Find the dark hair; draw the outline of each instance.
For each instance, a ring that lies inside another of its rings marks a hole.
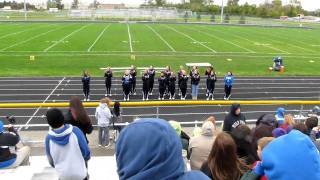
[[[303,123],[298,123],[294,125],[293,128],[294,129],[295,129],[307,135],[308,135],[308,130],[307,126]]]
[[[76,116],[77,117],[72,117],[77,121],[79,121],[83,124],[91,124],[91,121],[79,97],[77,96],[72,96],[70,100],[70,102],[69,107],[74,109]]]
[[[46,114],[46,118],[48,123],[50,126],[51,127],[55,129],[61,127],[64,123],[64,117],[62,112],[60,112],[62,111],[56,108],[52,108],[54,109],[49,109]]]
[[[310,117],[306,119],[305,124],[307,126],[308,130],[312,130],[313,128],[318,126],[318,118],[316,117]]]
[[[230,135],[224,132],[223,132],[219,134],[218,135],[215,140],[210,153],[208,157],[208,166],[210,170],[213,179],[226,180],[236,179],[240,179],[242,173],[241,168],[241,162],[237,155],[237,149],[236,145],[234,141]]]
[[[115,116],[119,117],[120,115],[120,103],[119,102],[115,102],[114,105],[114,109],[113,109]]]

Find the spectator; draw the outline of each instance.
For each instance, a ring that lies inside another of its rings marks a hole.
[[[65,122],[66,124],[70,124],[77,127],[82,131],[85,136],[87,142],[89,143],[89,142],[86,136],[87,134],[91,134],[93,130],[93,127],[90,119],[79,97],[75,96],[72,96],[69,103],[69,110],[65,117]]]
[[[285,130],[282,128],[277,128],[273,130],[272,133],[274,138],[277,138],[286,134],[287,134],[286,130]]]
[[[194,137],[199,136],[202,134],[202,128],[200,127],[195,127],[195,129],[193,131],[193,135]],[[213,124],[215,127],[215,132],[216,130],[216,120],[214,116],[212,116],[208,117],[208,118],[205,122],[209,121],[209,122],[213,123]]]
[[[303,123],[298,123],[294,125],[293,129],[295,129],[301,132],[306,135],[309,135],[308,129],[306,125]]]
[[[112,116],[111,112],[109,108],[110,100],[109,98],[104,98],[100,100],[100,103],[98,107],[96,108],[95,117],[98,123],[97,122],[99,129],[98,142],[99,146],[106,146],[108,147],[110,145],[109,140],[109,127]]]
[[[202,132],[200,136],[191,138],[189,145],[190,161],[191,169],[195,170],[199,170],[204,161],[207,159],[212,147],[213,143],[215,139],[215,126],[212,122],[208,121],[205,121],[202,126]]]
[[[207,161],[203,163],[201,167],[201,171],[205,173],[209,177],[214,180],[236,180],[240,179],[242,175],[246,171],[250,169],[246,167],[244,162],[238,158],[237,153],[237,147],[234,141],[230,135],[224,132],[222,132],[217,136],[213,145]]]
[[[120,180],[129,179],[168,179],[191,180],[207,180],[208,178],[202,173],[198,171],[185,172],[185,165],[182,156],[182,147],[180,143],[180,140],[173,128],[165,120],[157,119],[141,119],[130,124],[124,129],[122,131],[116,144],[116,158],[119,178]]]
[[[307,128],[309,136],[311,133],[312,129],[318,126],[318,118],[316,117],[310,117],[306,119],[305,124]]]
[[[295,123],[295,121],[292,115],[290,114],[288,114],[284,116],[284,123],[281,125],[279,126],[286,131],[288,133],[292,130]]]
[[[267,137],[273,137],[272,131],[276,126],[276,120],[274,115],[270,114],[266,114],[258,118],[259,123],[255,123],[258,125],[252,130],[252,145],[255,153],[257,149],[257,142],[260,138]]]
[[[251,131],[249,127],[245,125],[239,125],[239,126],[231,131],[231,135],[233,139],[236,144],[237,148],[237,153],[238,157],[244,159],[246,163],[246,164],[251,165],[257,160],[258,160],[256,153],[252,147],[251,140],[252,139],[251,135]]]
[[[293,130],[288,134],[280,137],[273,140],[263,149],[262,154],[262,161],[258,163],[254,169],[255,172],[260,175],[266,175],[268,179],[287,180],[315,179],[319,179],[320,175],[320,159],[319,152],[314,145],[311,140],[307,136],[297,130]]]
[[[180,123],[176,121],[169,121],[169,124],[174,128],[181,140],[181,143],[184,150],[188,150],[189,142],[190,138],[186,133],[182,131],[182,128]]]
[[[194,73],[189,73],[191,74],[190,78],[191,77],[192,94],[192,98],[193,100],[197,100],[199,88],[200,76],[200,75],[197,69],[196,69],[192,72]]]
[[[224,100],[229,100],[231,96],[232,89],[234,78],[233,74],[231,73],[233,72],[227,72],[226,76],[224,77],[224,81],[225,85],[224,90],[225,91]]]
[[[4,125],[2,121],[0,119],[0,169],[4,168],[8,169],[15,168],[19,166],[29,165],[29,158],[31,149],[27,146],[24,146],[18,149],[14,150],[16,152],[11,152],[11,149],[16,147],[20,140],[20,138],[16,130],[12,127],[10,127],[8,132],[5,132]]]
[[[231,109],[228,115],[225,117],[223,127],[223,131],[230,132],[238,126],[246,123],[245,120],[246,120],[245,116],[241,113],[240,104],[233,104],[231,107]]]
[[[48,133],[45,140],[45,144],[46,154],[50,165],[56,169],[59,175],[59,179],[88,179],[88,173],[86,165],[88,160],[90,159],[90,151],[84,135],[79,128],[76,127],[69,124],[64,124],[64,118],[62,112],[58,109],[49,109],[46,114],[47,121],[49,125],[52,129]]]
[[[308,117],[310,118],[306,119],[305,124],[307,128],[309,137],[310,137],[313,142],[316,146],[319,151],[320,151],[320,141],[318,140],[316,139],[318,139],[320,134],[319,131],[318,122],[318,118],[314,116],[312,117]]]
[[[261,156],[263,149],[275,138],[271,137],[264,137],[260,139],[259,138],[258,144],[258,148],[257,153],[260,160],[261,160],[262,156]]]
[[[285,109],[281,107],[279,107],[276,111],[276,115],[275,115],[278,125],[282,125],[284,123]]]

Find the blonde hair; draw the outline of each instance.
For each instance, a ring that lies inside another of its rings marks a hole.
[[[215,126],[216,122],[216,118],[213,116],[209,116],[206,121],[209,121],[212,122]]]
[[[106,97],[107,98],[102,98],[100,101],[100,103],[106,103],[109,107],[109,105],[111,102],[111,100],[110,99]]]
[[[295,123],[295,121],[292,115],[291,114],[287,114],[286,116],[285,114],[284,120],[286,124],[290,125],[294,125]]]
[[[262,151],[264,147],[271,142],[274,138],[275,137],[264,137],[258,140],[258,145],[261,149]]]

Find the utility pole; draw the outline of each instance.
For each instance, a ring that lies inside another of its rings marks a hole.
[[[26,21],[27,19],[27,13],[26,4],[26,0],[24,0],[24,17]]]
[[[224,4],[223,0],[220,1],[222,1],[221,10],[221,23],[223,23],[223,19],[224,9]]]

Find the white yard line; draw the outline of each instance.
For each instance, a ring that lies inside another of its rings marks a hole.
[[[90,52],[95,45],[100,39],[103,35],[106,30],[110,27],[110,23],[109,25],[105,27],[95,40],[92,44],[88,49],[87,52]]]
[[[63,77],[56,86],[46,98],[42,103],[48,102],[47,101],[55,91],[61,84],[65,79],[67,77]],[[33,114],[28,120],[25,125],[27,126],[33,118],[39,111],[41,108],[41,106],[39,106]],[[20,131],[22,127],[20,127],[19,130]],[[28,129],[28,127],[25,127],[25,129]]]
[[[215,53],[216,53],[218,52],[213,49],[207,46],[201,42],[200,42],[196,40],[190,36],[184,33],[179,31],[176,29],[170,26],[166,25],[165,24],[166,27],[184,36],[197,43],[211,51]]]
[[[69,34],[65,36],[61,39],[58,41],[57,41],[53,44],[46,48],[43,52],[46,52],[60,43],[69,37],[78,32],[87,27],[89,25],[86,25],[82,26],[83,27],[77,29]]]
[[[52,26],[52,24],[50,25],[48,25],[37,27],[38,26],[30,28],[20,31],[12,33],[10,33],[0,37],[0,39],[2,39],[9,36],[14,35],[15,35],[25,32],[30,31],[35,29],[39,29],[47,26]]]
[[[176,51],[163,37],[155,30],[150,26],[149,25],[145,25],[154,32],[167,46],[174,52],[176,52]]]
[[[130,52],[133,52],[132,40],[131,35],[129,24],[127,24],[127,29],[129,44],[130,48]]]
[[[10,48],[20,45],[32,40],[47,34],[51,32],[58,30],[56,29],[61,29],[61,26],[60,28],[56,28],[43,33],[37,35],[23,41],[18,42],[12,45],[6,47],[0,50],[1,51],[3,51]]]

